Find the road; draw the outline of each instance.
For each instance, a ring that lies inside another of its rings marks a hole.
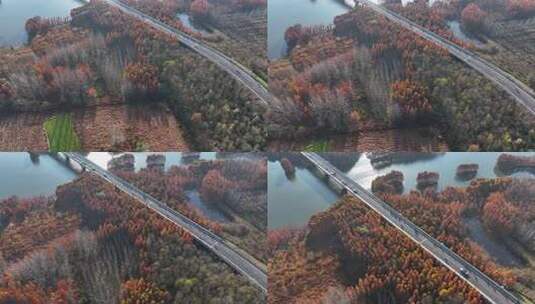
[[[391,224],[410,238],[419,246],[429,253],[442,264],[448,268],[473,287],[484,297],[492,303],[498,304],[513,303],[521,303],[521,301],[499,284],[490,278],[440,242],[435,239],[409,220],[392,207],[361,186],[316,153],[302,152],[302,154],[315,165],[317,169],[328,176],[330,180],[347,190],[347,193],[356,197],[377,213]]]
[[[209,46],[203,42],[160,21],[138,10],[123,3],[119,0],[103,0],[107,3],[119,9],[123,12],[148,24],[160,31],[168,34],[178,39],[183,44],[206,58],[224,70],[254,93],[260,100],[263,106],[270,105],[274,97],[267,89],[257,75],[233,59],[227,56],[221,52]]]
[[[239,251],[232,248],[226,241],[182,214],[170,208],[164,203],[163,203],[124,180],[97,165],[78,153],[71,153],[63,152],[65,156],[74,161],[87,170],[96,174],[105,180],[113,184],[119,189],[139,201],[146,206],[183,229],[189,232],[194,238],[261,289],[265,293],[267,293],[267,275],[266,271],[260,268],[254,263],[239,253]]]
[[[535,114],[535,93],[530,87],[495,65],[485,60],[469,50],[465,49],[406,18],[380,5],[376,4],[369,0],[345,0],[346,5],[354,8],[356,1],[369,7],[379,14],[407,29],[415,33],[421,37],[447,50],[448,52],[474,69],[496,84],[508,93],[519,103],[527,109],[531,114]]]

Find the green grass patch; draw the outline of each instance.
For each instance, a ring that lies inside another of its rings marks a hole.
[[[52,117],[48,119],[44,122],[44,127],[48,141],[49,146],[49,150],[53,152],[72,151],[77,151],[81,150],[81,145],[78,137],[75,132],[73,123],[72,118],[70,114],[60,114]]]
[[[304,148],[305,152],[328,152],[329,150],[329,144],[327,140],[316,140],[311,143]]]

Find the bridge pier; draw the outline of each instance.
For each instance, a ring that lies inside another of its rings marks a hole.
[[[329,188],[343,196],[347,194],[348,193],[346,188],[342,185],[332,179],[331,175],[321,170],[315,165],[313,163],[312,167],[308,167],[314,170],[310,170],[326,183]]]

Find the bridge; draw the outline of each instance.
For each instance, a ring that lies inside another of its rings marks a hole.
[[[413,223],[392,207],[361,186],[356,182],[348,177],[341,171],[316,153],[302,152],[302,155],[308,159],[329,181],[341,187],[346,193],[356,197],[374,211],[396,228],[406,235],[420,247],[430,254],[443,265],[448,268],[473,287],[484,297],[492,303],[501,304],[511,303],[518,304],[522,302],[518,299],[503,286],[493,280],[474,266],[455,253],[446,246],[428,234],[422,229]]]
[[[267,272],[264,267],[259,266],[259,262],[254,261],[233,244],[223,239],[194,221],[179,212],[174,210],[150,195],[144,192],[130,183],[100,167],[79,153],[62,152],[67,160],[71,160],[79,164],[85,170],[90,171],[106,181],[113,184],[117,188],[181,228],[189,232],[195,239],[241,274],[245,276],[248,280],[261,289],[263,293],[267,293]]]
[[[369,0],[343,0],[347,6],[354,8],[357,2],[369,7],[379,14],[407,29],[413,32],[419,36],[447,50],[452,55],[483,75],[496,84],[508,93],[519,103],[527,109],[531,114],[535,114],[535,93],[530,87],[495,65],[485,60],[469,50],[465,49],[410,20],[384,7]]]
[[[199,40],[164,23],[159,20],[136,9],[118,0],[102,0],[111,5],[119,9],[123,12],[142,21],[160,31],[168,34],[178,39],[183,44],[212,62],[231,75],[235,79],[244,85],[258,97],[263,106],[267,106],[271,104],[274,97],[267,89],[267,84],[251,71],[233,59],[227,56],[221,52]]]

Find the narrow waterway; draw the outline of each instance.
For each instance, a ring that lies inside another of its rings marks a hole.
[[[504,244],[490,237],[484,229],[480,219],[476,217],[471,218],[465,218],[464,222],[469,232],[470,238],[483,248],[486,252],[491,253],[491,257],[498,263],[504,266],[510,267],[523,265],[523,261],[512,253]]]
[[[208,217],[213,220],[224,223],[231,220],[222,212],[216,208],[211,206],[202,200],[198,191],[196,190],[189,190],[184,192],[188,198],[189,203],[199,210],[202,214]]]
[[[2,0],[0,3],[0,47],[5,46],[18,46],[27,42],[27,35],[25,29],[25,24],[28,19],[35,16],[50,17],[69,17],[71,9],[82,5],[84,1],[70,0]]]
[[[178,15],[177,13],[177,18],[181,21],[184,26],[193,31],[196,32],[203,34],[208,34],[205,30],[196,26],[195,25],[188,14],[184,13],[179,13]]]

